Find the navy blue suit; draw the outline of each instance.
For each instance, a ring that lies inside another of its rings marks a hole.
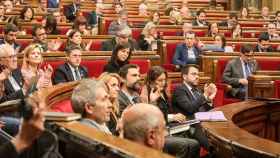
[[[199,56],[201,52],[197,47],[193,46],[193,50],[195,55],[195,57],[194,61],[190,61],[188,57],[188,48],[185,43],[181,43],[183,44],[179,44],[176,46],[176,50],[175,53],[173,57],[173,64],[181,66],[184,66],[188,64],[199,64]]]

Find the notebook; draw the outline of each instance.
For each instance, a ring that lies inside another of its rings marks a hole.
[[[222,111],[210,111],[208,112],[199,112],[195,113],[195,119],[202,121],[227,121],[227,120],[224,115]]]

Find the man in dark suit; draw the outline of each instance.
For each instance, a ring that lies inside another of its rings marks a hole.
[[[178,69],[181,67],[183,67],[188,64],[199,64],[199,56],[201,52],[199,48],[198,48],[194,45],[195,39],[195,34],[192,32],[187,32],[185,35],[185,43],[179,44],[176,46],[176,50],[175,53],[173,57],[173,64],[175,64]]]
[[[230,92],[229,93],[230,96],[242,99],[245,99],[247,92],[248,81],[247,79],[249,75],[250,75],[257,70],[257,62],[251,58],[253,54],[252,47],[249,45],[245,45],[241,47],[241,50],[240,57],[233,59],[229,61],[224,71],[223,76],[223,81],[228,84],[232,86],[232,88]]]
[[[238,22],[238,17],[236,13],[230,13],[229,18],[225,21],[223,21],[217,25],[221,26],[219,27],[223,26],[221,27],[226,27],[231,28],[237,24]]]
[[[1,102],[17,99],[21,98],[23,97],[26,90],[27,89],[23,89],[24,81],[23,82],[23,77],[21,71],[17,66],[17,58],[16,53],[12,46],[8,44],[4,44],[0,46],[0,57],[1,65],[0,82],[2,88],[2,93],[0,101]]]
[[[104,51],[112,51],[117,44],[125,45],[128,44],[131,50],[134,51],[139,49],[138,46],[137,42],[132,38],[131,37],[132,32],[130,28],[127,26],[118,26],[117,30],[116,35],[112,38],[103,42],[102,43],[101,50]]]
[[[86,67],[80,65],[82,59],[81,56],[82,54],[80,48],[76,47],[72,48],[71,48],[68,50],[66,52],[67,61],[62,65],[61,65],[55,70],[54,75],[54,79],[53,83],[55,84],[73,81],[79,80],[83,78],[87,78],[88,76],[88,72]]]
[[[141,101],[138,91],[139,92],[141,88],[140,81],[140,68],[138,65],[132,64],[126,64],[128,65],[124,65],[120,70],[119,74],[120,76],[123,80],[123,82],[121,86],[121,90],[119,91],[118,100],[119,100],[120,114],[121,114],[126,107],[129,106],[142,102]]]
[[[16,25],[9,23],[5,25],[4,28],[4,38],[0,40],[0,45],[4,44],[8,44],[12,46],[15,50],[18,53],[20,50],[20,46],[17,42],[16,44],[16,36],[18,29]]]
[[[256,46],[254,50],[254,52],[273,52],[275,51],[273,47],[270,44],[270,38],[268,32],[262,32],[259,36],[257,45]]]
[[[81,2],[81,0],[73,0],[73,3],[67,6],[66,5],[65,11],[64,13],[68,21],[69,20],[71,22],[73,22],[75,19],[79,10],[80,10]]]
[[[206,21],[206,12],[202,9],[201,9],[197,12],[196,19],[192,21],[192,25],[195,26],[206,27],[210,24]]]
[[[216,86],[212,83],[204,85],[204,92],[202,93],[198,88],[199,82],[199,78],[198,73],[199,75],[198,67],[194,65],[188,65],[182,69],[182,72],[183,82],[180,86],[176,87],[172,97],[172,103],[175,112],[184,114],[188,118],[193,118],[194,114],[194,113],[199,112],[207,111],[213,108],[213,106],[212,102],[214,98],[216,95],[217,90]],[[199,123],[195,125],[193,125],[189,131],[189,135],[193,138],[197,140],[200,144],[202,146],[209,151],[209,147],[207,138],[203,132]]]

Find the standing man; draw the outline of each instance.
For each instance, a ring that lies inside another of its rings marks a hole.
[[[83,78],[87,78],[88,76],[88,72],[87,68],[81,65],[82,55],[81,51],[79,47],[73,47],[75,48],[70,48],[70,49],[66,51],[66,59],[67,61],[62,65],[61,65],[55,70],[54,75],[54,79],[53,83],[55,84],[73,81],[79,80]]]
[[[257,70],[257,61],[252,59],[253,53],[252,47],[249,45],[243,45],[241,48],[240,56],[237,58],[231,60],[227,64],[223,74],[223,81],[228,84],[232,86],[232,88],[229,92],[228,94],[229,96],[241,99],[246,99],[247,88],[248,84],[248,78],[251,74]]]

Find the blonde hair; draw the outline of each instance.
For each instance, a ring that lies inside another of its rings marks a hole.
[[[145,37],[149,36],[150,32],[150,31],[152,28],[156,28],[156,25],[152,22],[148,22],[144,28],[143,27],[142,33]]]
[[[39,44],[32,44],[28,46],[23,50],[23,59],[22,68],[27,68],[28,64],[29,64],[28,59],[30,53],[32,53],[32,51],[35,51],[33,50],[38,48],[40,51],[40,53],[43,53],[44,52],[42,46]],[[41,56],[41,61],[42,63],[43,59]]]
[[[101,74],[98,78],[98,80],[102,81],[107,85],[109,81],[113,78],[116,78],[118,81],[120,85],[121,81],[121,77],[116,73],[111,73],[105,72]],[[119,107],[118,98],[113,98],[115,99],[111,100],[113,107],[113,112],[117,114],[119,114]]]

